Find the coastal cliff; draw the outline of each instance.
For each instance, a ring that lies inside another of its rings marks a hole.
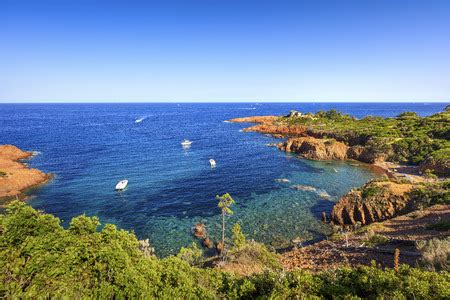
[[[259,123],[243,130],[248,131],[269,134],[279,138],[287,138],[284,142],[278,144],[278,148],[284,151],[296,153],[305,158],[317,160],[355,160],[371,164],[379,164],[385,161],[400,164],[418,166],[417,171],[422,172],[428,171],[442,177],[448,177],[450,173],[450,108],[444,111],[427,117],[421,117],[412,112],[405,112],[394,118],[385,118],[368,116],[362,119],[358,119],[334,110],[318,112],[314,114],[309,113],[303,114],[294,110],[287,116],[258,116],[232,119],[231,122],[242,123]]]
[[[36,169],[28,168],[25,164],[20,162],[20,160],[31,158],[33,154],[30,152],[26,152],[12,145],[0,145],[0,199],[6,199],[15,197],[25,190],[32,187],[44,183],[50,179],[51,175],[42,172]]]
[[[442,112],[426,117],[420,117],[412,112],[405,112],[394,118],[368,117],[358,119],[334,110],[319,112],[315,114],[292,111],[287,116],[260,116],[232,119],[231,122],[259,123],[243,130],[268,134],[285,140],[277,144],[278,150],[295,153],[304,158],[314,160],[354,160],[366,163],[384,170],[390,178],[383,181],[373,181],[344,195],[334,207],[331,214],[332,223],[338,225],[354,225],[358,223],[364,225],[389,219],[416,209],[411,190],[420,189],[419,185],[425,181],[423,174],[430,178],[438,176],[448,178],[450,171],[450,111],[447,109]],[[448,198],[448,188],[443,188],[445,193],[444,199]]]
[[[360,189],[353,190],[345,195],[335,204],[331,213],[331,222],[336,225],[354,225],[358,222],[362,225],[364,225],[385,220],[410,211],[412,208],[411,198],[409,194],[414,185],[407,183],[398,183],[390,181],[382,182],[373,181],[366,184]]]

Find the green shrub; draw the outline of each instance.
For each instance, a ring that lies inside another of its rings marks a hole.
[[[365,199],[370,198],[376,196],[380,193],[381,193],[382,189],[381,187],[374,185],[372,186],[368,186],[363,188],[362,193],[362,197]]]
[[[447,180],[442,182],[430,183],[423,184],[413,189],[409,194],[410,198],[412,199],[415,207],[418,208],[428,207],[437,204],[450,204],[450,190],[449,186],[450,180]]]
[[[227,261],[234,264],[245,266],[254,266],[262,270],[267,269],[280,269],[281,267],[279,260],[278,255],[268,250],[265,245],[254,241],[249,241],[242,245],[238,248],[234,248],[230,249],[227,257]]]
[[[262,245],[252,241],[244,244],[234,255],[238,258],[246,257],[268,266],[265,272],[246,277],[238,277],[216,269],[194,267],[184,260],[186,252],[189,259],[198,257],[198,250],[189,248],[177,257],[172,256],[162,259],[147,255],[140,250],[139,242],[133,233],[119,229],[109,223],[99,230],[99,220],[94,217],[81,216],[73,219],[69,228],[65,230],[60,224],[60,220],[50,215],[39,212],[23,203],[16,201],[7,207],[6,213],[0,215],[0,298],[10,299],[47,298],[87,298],[110,299],[114,298],[175,299],[275,299],[298,298],[354,299],[361,298],[384,299],[450,299],[450,277],[448,272],[436,273],[401,265],[399,272],[389,269],[382,270],[375,266],[367,267],[346,268],[316,273],[301,271],[284,272],[280,268],[277,256]],[[434,243],[431,249],[445,245]],[[444,258],[439,255],[439,263]]]
[[[444,231],[449,231],[450,229],[450,220],[445,220],[432,224],[428,226],[427,225],[427,229],[431,230]]]
[[[435,238],[427,241],[418,241],[417,245],[422,254],[422,261],[421,259],[422,266],[429,270],[435,271],[436,270],[444,270],[448,271],[450,266],[449,262],[450,258],[450,238],[442,239],[442,240]]]
[[[369,237],[369,238],[365,240],[365,244],[369,247],[374,247],[383,244],[387,243],[389,240],[388,238],[382,235],[376,234],[374,234]]]
[[[182,247],[177,255],[177,257],[188,263],[189,265],[194,266],[200,266],[204,263],[203,251],[199,248],[195,242],[193,242],[190,247]]]
[[[242,232],[240,224],[236,223],[232,228],[232,235],[233,247],[237,249],[238,249],[245,245],[246,241],[245,235]]]

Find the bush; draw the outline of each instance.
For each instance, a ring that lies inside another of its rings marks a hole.
[[[374,185],[372,186],[368,186],[363,188],[362,193],[362,197],[365,199],[377,196],[380,192],[381,194],[382,189],[381,187]]]
[[[203,251],[199,248],[195,242],[193,242],[190,247],[182,247],[177,255],[177,257],[186,262],[190,265],[193,266],[200,266],[204,263]]]
[[[7,207],[6,214],[0,215],[0,298],[94,298],[105,299],[120,298],[204,299],[303,298],[320,298],[335,299],[369,297],[375,299],[450,299],[449,272],[435,273],[401,265],[399,272],[389,269],[381,270],[375,266],[339,269],[316,273],[301,271],[285,272],[280,269],[277,256],[262,245],[252,241],[246,243],[232,254],[237,258],[250,258],[250,262],[263,264],[267,267],[265,272],[246,277],[238,277],[216,269],[202,269],[192,266],[184,260],[195,261],[199,254],[194,245],[176,256],[160,259],[143,253],[134,233],[118,229],[113,225],[107,224],[99,231],[99,220],[94,217],[81,216],[73,219],[69,229],[64,229],[57,218],[37,211],[21,202],[16,201]],[[427,248],[448,249],[448,241],[444,248],[442,241]],[[434,255],[432,261],[434,265],[437,257],[440,264],[443,260],[442,254]]]
[[[427,226],[427,229],[431,230],[444,231],[449,231],[450,229],[450,220],[445,220],[438,222],[434,224]]]
[[[245,245],[246,244],[246,240],[245,236],[242,232],[240,224],[236,223],[232,228],[232,235],[233,247],[237,249],[238,249]]]
[[[427,169],[423,172],[423,176],[428,179],[437,179],[438,177],[434,174],[433,174],[432,170],[428,169]]]
[[[434,238],[428,241],[418,241],[417,245],[422,254],[423,257],[421,261],[423,267],[429,270],[435,271],[436,270],[449,270],[450,248],[450,240],[449,238],[441,240],[436,238]]]
[[[387,243],[389,240],[388,238],[382,235],[374,233],[375,232],[371,229],[368,229],[366,233],[365,244],[366,246],[370,247],[374,247],[378,245]]]
[[[442,182],[424,184],[413,189],[409,194],[410,197],[413,201],[415,207],[418,208],[428,207],[437,204],[450,204],[450,187],[449,189],[450,179]]]

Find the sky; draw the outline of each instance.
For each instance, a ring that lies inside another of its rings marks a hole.
[[[260,102],[326,102],[403,101],[450,102],[450,0],[341,0],[273,1],[195,0],[165,1],[39,0],[0,0],[0,102],[166,102],[225,102],[229,101]]]

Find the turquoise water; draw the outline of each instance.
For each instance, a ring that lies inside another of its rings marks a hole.
[[[359,186],[376,175],[363,166],[355,166],[342,162],[314,162],[301,159],[265,145],[279,140],[262,134],[241,132],[248,124],[225,123],[226,119],[255,115],[286,114],[291,108],[306,112],[335,108],[359,117],[367,115],[393,116],[403,111],[412,110],[424,116],[439,111],[447,104],[345,104],[245,104],[4,104],[0,105],[1,144],[10,143],[27,150],[39,151],[39,155],[29,162],[31,166],[54,174],[55,178],[49,184],[29,192],[32,206],[58,216],[66,226],[71,218],[80,214],[97,215],[103,223],[113,223],[122,228],[135,231],[139,238],[149,238],[159,255],[163,256],[176,253],[180,247],[188,245],[194,240],[190,229],[197,222],[205,222],[209,234],[214,238],[220,235],[219,211],[216,206],[215,195],[229,192],[236,201],[235,214],[227,219],[229,223],[240,222],[248,237],[276,247],[286,246],[292,238],[301,237],[308,239],[320,238],[327,229],[319,222],[322,211],[330,211],[333,203],[353,187]],[[127,190],[120,193],[114,191],[115,184],[125,177],[130,182]],[[298,184],[315,187],[317,191],[301,191],[291,187]],[[186,138],[194,142],[189,149],[182,149],[180,142]],[[217,168],[211,169],[208,161],[211,157],[217,161]],[[330,197],[326,200],[318,194],[326,192]],[[134,123],[139,118],[145,118],[141,123]],[[285,178],[290,182],[277,182]]]

